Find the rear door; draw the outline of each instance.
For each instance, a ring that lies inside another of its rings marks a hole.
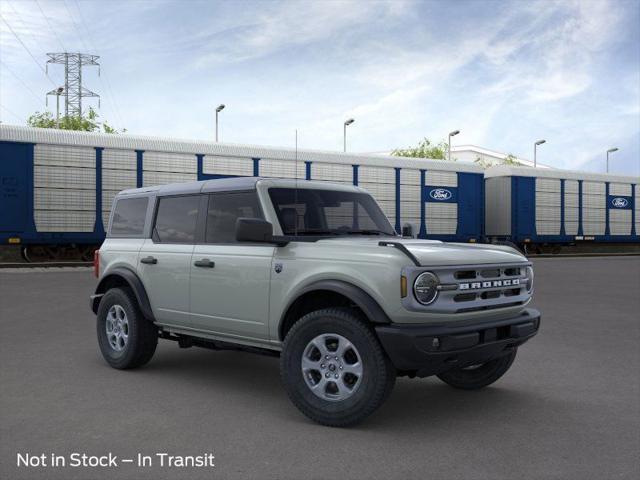
[[[158,197],[151,239],[146,239],[138,258],[138,270],[148,295],[155,318],[161,324],[184,327],[189,325],[189,281],[191,262],[196,236],[196,229],[201,195],[180,195],[172,196]]]
[[[22,233],[27,227],[26,223],[29,218],[28,211],[28,172],[31,167],[30,154],[31,146],[26,144],[4,142],[0,142],[0,232]]]
[[[269,285],[272,260],[275,247],[271,245],[239,243],[235,239],[235,224],[238,217],[263,218],[256,191],[216,193],[209,195],[205,225],[205,243],[196,245],[192,257],[190,294],[192,326],[197,329],[224,336],[263,339],[268,339]]]

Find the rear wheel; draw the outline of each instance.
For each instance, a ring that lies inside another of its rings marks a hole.
[[[114,288],[107,291],[100,302],[97,315],[97,333],[99,346],[104,358],[113,368],[122,369],[136,368],[145,364],[153,357],[157,346],[158,334],[156,326],[151,322],[144,318],[137,304],[134,296],[129,289],[121,288]]]
[[[449,385],[455,388],[469,390],[480,389],[493,383],[503,376],[510,368],[516,356],[517,348],[514,348],[510,353],[482,364],[478,364],[449,371],[439,374],[438,378]]]
[[[333,308],[315,311],[306,315],[295,324],[286,336],[281,357],[281,376],[288,395],[297,408],[309,418],[324,425],[343,427],[358,423],[375,411],[389,395],[395,383],[395,370],[369,326],[350,309]]]

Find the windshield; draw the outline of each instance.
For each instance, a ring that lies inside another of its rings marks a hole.
[[[278,188],[270,188],[269,193],[284,235],[391,235],[396,236],[395,231],[375,201],[369,194],[347,191],[308,189]]]

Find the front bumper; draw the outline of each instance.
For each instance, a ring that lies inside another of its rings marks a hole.
[[[380,342],[396,368],[399,372],[424,377],[437,374],[456,368],[482,363],[508,353],[534,336],[538,331],[540,324],[540,313],[534,309],[525,309],[515,317],[494,321],[476,322],[472,324],[446,326],[382,325],[375,327]]]

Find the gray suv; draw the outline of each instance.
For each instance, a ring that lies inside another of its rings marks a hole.
[[[510,368],[519,346],[537,333],[541,314],[528,307],[533,289],[533,270],[525,257],[509,246],[444,243],[398,236],[374,199],[362,188],[328,183],[251,177],[213,180],[122,191],[114,200],[107,237],[94,259],[99,284],[89,303],[97,318],[98,343],[105,360],[116,369],[140,367],[153,357],[159,338],[176,341],[182,347],[243,350],[279,356],[283,384],[293,403],[308,417],[324,425],[345,426],[359,422],[379,407],[391,392],[397,376],[422,377],[434,375],[455,388],[478,389],[495,382]]]

